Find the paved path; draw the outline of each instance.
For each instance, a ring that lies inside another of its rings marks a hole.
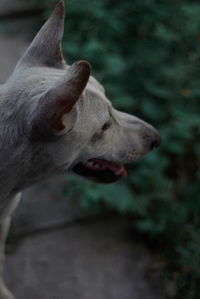
[[[18,59],[22,54],[26,48],[27,46],[27,42],[21,38],[14,37],[8,36],[4,33],[5,34],[0,34],[0,83],[2,83],[8,78],[12,71],[15,64]]]
[[[135,243],[126,237],[127,222],[121,220],[117,218],[112,219],[104,219],[93,221],[85,221],[60,229],[52,230],[28,236],[20,240],[15,250],[7,256],[6,269],[6,279],[10,288],[14,291],[18,299],[129,299],[163,299],[152,287],[147,276],[147,270],[152,258],[148,251],[141,244]]]

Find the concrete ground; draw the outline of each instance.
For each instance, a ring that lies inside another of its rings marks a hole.
[[[87,218],[87,214],[80,209],[75,201],[67,200],[63,195],[62,190],[65,186],[65,178],[60,178],[47,181],[25,191],[21,205],[16,212],[13,221],[6,262],[5,274],[6,282],[18,299],[121,299],[165,299],[151,284],[146,272],[149,266],[153,261],[153,257],[143,244],[131,240],[125,237],[129,223],[115,217],[110,219],[104,217],[93,220]],[[0,82],[4,81],[10,74],[17,60],[22,54],[27,46],[27,41],[20,33],[14,37],[5,33],[0,33]],[[0,0],[0,6],[3,8],[0,15],[8,13],[9,7],[7,0]],[[20,10],[19,0],[17,0],[17,10]],[[8,0],[13,4],[14,0]]]
[[[130,240],[125,238],[127,226],[126,221],[122,221],[117,218],[109,219],[87,220],[57,229],[53,229],[37,233],[18,240],[18,244],[14,251],[7,256],[6,267],[6,280],[10,289],[15,293],[17,299],[106,299],[159,299],[163,298],[152,286],[147,275],[147,271],[148,267],[152,261],[152,257],[148,251],[142,244],[134,243]]]
[[[21,38],[14,37],[6,35],[5,33],[1,33],[0,36],[0,83],[3,83],[8,78],[11,73],[16,62],[25,50],[27,46],[27,42]]]

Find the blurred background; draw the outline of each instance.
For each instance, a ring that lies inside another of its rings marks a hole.
[[[117,108],[136,115],[157,127],[161,133],[163,142],[160,148],[151,153],[141,161],[134,165],[128,166],[128,177],[112,185],[99,185],[75,178],[64,177],[54,178],[24,192],[22,203],[15,214],[7,248],[7,258],[5,276],[8,284],[18,298],[41,299],[72,298],[81,299],[156,299],[160,298],[187,299],[198,299],[200,290],[200,170],[200,29],[200,2],[191,0],[123,0],[67,0],[66,5],[67,13],[63,46],[66,59],[69,64],[80,59],[89,60],[93,67],[93,74],[105,87],[108,97]],[[57,1],[21,0],[0,0],[0,82],[5,80],[35,34],[49,15]]]

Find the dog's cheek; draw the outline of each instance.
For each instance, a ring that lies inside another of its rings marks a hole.
[[[94,144],[98,143],[98,142],[103,140],[104,136],[105,135],[103,131],[99,132],[98,132],[94,134],[93,135],[91,139],[91,143]]]

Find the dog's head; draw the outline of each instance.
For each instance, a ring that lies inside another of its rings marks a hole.
[[[92,180],[105,183],[113,182],[126,175],[123,164],[137,161],[151,150],[159,145],[161,141],[159,133],[153,127],[137,117],[121,112],[113,108],[111,102],[107,99],[103,86],[90,76],[91,70],[90,64],[85,61],[80,61],[68,66],[64,61],[60,45],[63,32],[64,4],[61,0],[52,15],[42,28],[16,67],[11,77],[5,85],[12,96],[12,101],[16,101],[18,116],[22,114],[23,122],[20,131],[25,137],[31,153],[28,158],[31,169],[40,169],[39,165],[47,165],[47,169],[66,170]]]

